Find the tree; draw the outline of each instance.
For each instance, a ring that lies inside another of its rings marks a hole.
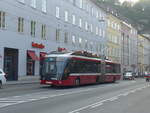
[[[119,3],[119,0],[97,0],[100,2],[106,5],[110,6],[114,8],[122,15],[130,19],[130,21],[131,19],[133,23],[131,23],[135,25],[139,26],[138,25],[142,26],[142,31],[140,28],[141,32],[145,31],[149,31],[150,34],[150,0],[141,0],[133,5],[131,2],[128,2],[126,1],[122,4]],[[120,5],[115,5],[118,4]]]

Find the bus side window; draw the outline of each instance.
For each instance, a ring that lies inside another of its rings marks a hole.
[[[98,73],[101,73],[101,64],[99,63],[97,64],[98,68],[97,66],[98,70]]]
[[[70,72],[71,74],[72,69],[71,65],[73,64],[71,64],[72,62],[73,61],[68,61],[68,62],[65,67],[63,75],[63,80],[66,80],[69,76]]]
[[[63,78],[63,80],[66,80],[68,77],[70,73],[68,67],[66,67],[64,71]]]

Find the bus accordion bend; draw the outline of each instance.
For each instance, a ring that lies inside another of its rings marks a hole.
[[[76,86],[88,84],[102,83],[109,82],[114,82],[118,80],[120,80],[121,76],[120,68],[120,64],[111,62],[112,61],[104,60],[104,61],[99,58],[88,57],[86,56],[75,55],[72,53],[55,53],[47,55],[46,54],[44,61],[43,60],[42,73],[40,79],[41,84],[43,85],[62,86]]]

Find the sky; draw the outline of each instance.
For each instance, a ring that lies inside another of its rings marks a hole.
[[[120,0],[121,3],[125,1],[137,2],[140,0]]]

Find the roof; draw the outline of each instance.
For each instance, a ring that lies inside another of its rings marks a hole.
[[[102,59],[101,59],[97,57],[98,58],[85,56],[77,55],[76,55],[72,52],[68,53],[56,54],[51,53],[53,54],[49,54],[44,57],[61,57],[74,58],[84,59],[98,61],[102,61]],[[105,60],[105,62],[117,64],[119,63],[115,63],[109,60]]]

